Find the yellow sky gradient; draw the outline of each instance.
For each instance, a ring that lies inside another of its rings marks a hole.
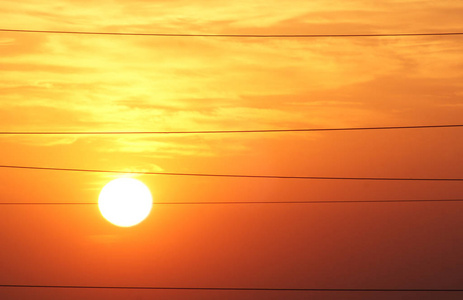
[[[52,35],[5,33],[1,36],[2,62],[2,129],[8,130],[216,130],[390,125],[456,123],[461,115],[461,43],[459,37],[329,39],[269,39],[173,38]],[[44,3],[2,1],[2,27],[50,30],[70,30],[189,33],[345,33],[438,32],[457,31],[461,23],[458,12],[463,8],[454,1],[425,2],[395,1],[379,2],[357,1],[341,4],[337,1],[299,1],[286,6],[259,0],[251,4],[225,1],[208,3],[185,1],[112,1],[99,3],[76,1]],[[235,140],[209,139],[205,143],[184,142],[186,138],[156,139],[143,137],[136,139],[115,138],[95,140],[91,150],[148,153],[155,156],[190,155],[221,155],[252,150],[247,147],[248,138]],[[35,138],[14,138],[14,142],[49,145],[80,143],[76,138]]]
[[[0,32],[0,131],[177,131],[275,129],[457,124],[463,121],[463,38],[459,36],[283,39],[77,35]],[[95,207],[1,207],[2,237],[6,245],[0,260],[4,269],[0,283],[147,285],[349,287],[366,286],[457,287],[461,273],[461,203],[393,206],[202,207],[154,206],[151,217],[133,229],[120,231],[102,219]],[[89,136],[0,136],[0,165],[16,165],[133,171],[313,176],[404,177],[462,177],[463,135],[460,128],[392,131],[195,135]],[[0,29],[152,33],[233,34],[343,34],[461,32],[463,27],[463,2],[450,0],[436,1],[272,1],[132,1],[0,1]],[[415,199],[461,198],[461,183],[293,181],[137,176],[149,186],[156,202]],[[110,175],[0,169],[0,197],[2,202],[96,202],[101,187],[117,175]],[[239,299],[227,294],[163,294],[164,299]],[[58,294],[37,291],[37,299],[56,297],[100,299],[108,294]],[[29,294],[0,290],[9,299],[21,299]],[[242,295],[251,299],[279,299],[269,295]],[[110,294],[115,299],[133,298],[133,294]],[[143,300],[153,294],[137,294]]]

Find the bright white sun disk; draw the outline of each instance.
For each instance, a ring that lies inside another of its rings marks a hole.
[[[143,221],[150,213],[152,206],[152,197],[149,189],[141,181],[131,178],[119,178],[113,180],[104,186],[100,193],[98,201],[98,205],[101,213],[106,220],[115,225],[123,227],[128,227],[133,226]]]

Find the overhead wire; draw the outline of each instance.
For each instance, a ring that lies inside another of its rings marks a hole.
[[[25,166],[11,165],[0,165],[0,168],[20,169],[37,170],[57,171],[80,172],[102,173],[121,174],[153,175],[184,176],[207,177],[238,178],[274,179],[290,179],[313,180],[350,180],[373,181],[463,181],[463,178],[429,178],[407,177],[346,177],[324,176],[295,176],[273,175],[257,175],[235,174],[222,174],[200,173],[187,173],[165,172],[134,171],[105,170],[97,169],[62,168],[50,167]]]
[[[53,30],[43,30],[21,29],[10,29],[2,28],[0,32],[34,33],[51,34],[63,34],[86,35],[101,35],[124,36],[142,36],[165,37],[201,37],[224,38],[346,38],[369,37],[407,37],[430,36],[456,36],[463,35],[463,32],[435,32],[413,33],[376,33],[354,34],[216,34],[186,33],[146,33],[124,32],[112,32],[90,31],[75,31]]]
[[[249,205],[272,204],[336,204],[367,203],[411,203],[434,202],[463,202],[463,199],[401,199],[397,200],[328,200],[290,201],[219,201],[212,202],[208,201],[198,202],[153,202],[152,205]],[[23,206],[32,205],[97,205],[97,202],[0,202],[0,205],[25,205]]]
[[[446,124],[444,125],[422,125],[400,126],[387,126],[365,127],[349,127],[327,128],[307,128],[285,129],[263,129],[241,130],[210,130],[188,131],[0,131],[0,135],[134,135],[138,134],[142,135],[153,134],[218,134],[241,133],[269,133],[292,132],[310,132],[333,131],[353,131],[376,130],[392,130],[415,129],[449,128],[459,128],[463,127],[463,124]]]
[[[59,289],[107,289],[130,290],[180,290],[213,291],[257,291],[302,292],[463,292],[463,289],[404,289],[370,288],[269,288],[261,287],[263,288],[243,287],[173,287],[151,286],[104,286],[82,285],[43,285],[9,284],[0,284],[0,287],[7,288],[36,288]]]

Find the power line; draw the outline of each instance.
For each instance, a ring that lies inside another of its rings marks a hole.
[[[25,166],[4,165],[0,165],[0,168],[21,169],[38,170],[59,171],[82,172],[102,173],[121,174],[155,175],[185,176],[208,177],[244,178],[269,179],[290,179],[313,180],[340,180],[385,181],[463,181],[463,178],[430,178],[398,177],[343,177],[321,176],[293,176],[271,175],[256,175],[234,174],[219,174],[197,173],[185,173],[163,172],[133,171],[122,171],[110,170],[88,169],[66,168],[45,167]]]
[[[463,202],[463,199],[416,199],[414,200],[332,200],[322,201],[318,200],[312,201],[241,201],[237,202],[231,201],[203,202],[153,202],[153,205],[243,205],[276,204],[326,204],[359,203],[411,203],[434,202]],[[97,202],[0,202],[0,205],[25,205],[23,206],[32,205],[58,205],[56,206],[65,205],[97,205]]]
[[[345,38],[368,37],[402,37],[425,36],[454,36],[463,35],[463,32],[438,32],[430,33],[432,32],[422,33],[386,33],[382,34],[378,33],[368,34],[196,34],[174,33],[141,33],[119,32],[107,32],[85,31],[72,31],[50,30],[11,29],[0,29],[0,32],[36,33],[51,34],[67,34],[90,35],[101,35],[124,36],[144,36],[167,37],[206,37],[229,38]]]
[[[411,129],[447,128],[454,128],[463,127],[463,124],[451,124],[447,125],[426,125],[404,126],[390,126],[368,127],[352,127],[330,128],[311,128],[289,129],[273,129],[251,130],[212,130],[190,131],[70,131],[66,132],[54,131],[16,131],[18,132],[10,131],[6,131],[0,132],[0,135],[113,135],[156,134],[217,134],[240,133],[267,133],[290,132],[307,132],[330,131],[349,131],[372,130],[388,130]]]
[[[282,288],[270,288],[224,287],[167,287],[145,286],[102,286],[80,285],[36,285],[14,284],[0,284],[0,287],[7,288],[36,288],[59,289],[102,289],[137,290],[186,290],[209,291],[260,291],[303,292],[463,292],[463,289],[380,289],[358,288]]]

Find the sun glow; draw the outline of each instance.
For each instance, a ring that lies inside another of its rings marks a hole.
[[[118,178],[106,184],[101,191],[99,196],[98,203],[99,209],[104,218],[114,225],[122,227],[129,227],[141,223],[149,214],[152,207],[152,197],[149,189],[141,181],[131,178]]]

